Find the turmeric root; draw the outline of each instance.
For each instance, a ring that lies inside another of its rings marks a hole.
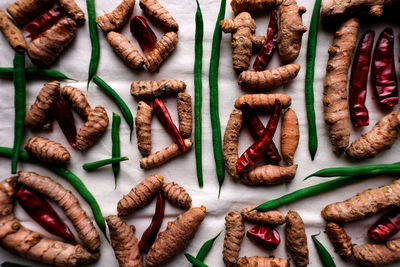
[[[31,21],[39,15],[45,10],[50,9],[53,4],[53,0],[18,0],[12,4],[7,7],[7,11],[12,17],[16,24],[21,27]]]
[[[288,260],[274,257],[267,257],[253,256],[251,257],[244,257],[239,259],[237,263],[239,267],[272,267],[270,266],[277,267],[289,267],[290,265]]]
[[[285,227],[286,237],[286,246],[296,266],[302,267],[303,266],[307,266],[309,263],[308,251],[307,242],[307,238],[303,221],[299,214],[296,211],[290,210],[289,211],[286,216],[286,223]]]
[[[283,157],[285,161],[288,165],[293,165],[294,157],[299,141],[299,134],[300,136],[298,120],[296,113],[293,110],[289,108],[285,113],[283,117],[281,135],[280,141],[281,143],[281,152]]]
[[[100,106],[98,106],[89,112],[88,119],[86,123],[82,126],[77,134],[76,141],[77,146],[78,150],[83,151],[87,150],[90,147],[95,143],[106,130],[109,122],[108,116],[104,108]]]
[[[154,72],[158,70],[159,70],[160,66],[165,59],[174,51],[177,45],[178,41],[178,35],[174,32],[167,32],[160,40],[148,54],[144,60],[146,67],[150,72]]]
[[[36,157],[42,161],[55,164],[66,164],[71,158],[70,154],[66,148],[60,144],[54,141],[41,137],[34,137],[29,139],[25,146],[25,150],[30,154]]]
[[[235,104],[235,108],[236,108],[240,109],[243,103],[247,103],[254,109],[259,110],[257,111],[267,112],[271,111],[274,109],[275,99],[276,99],[280,100],[282,108],[283,109],[284,109],[288,108],[291,104],[291,97],[287,95],[283,94],[247,94],[241,96],[236,100]]]
[[[75,1],[76,0],[57,0],[59,4],[68,15],[70,17],[79,25],[83,25],[85,21],[85,14]]]
[[[191,136],[192,130],[192,99],[190,95],[186,93],[182,92],[183,93],[178,93],[177,100],[177,108],[179,123],[179,131],[183,139],[184,138],[188,138]]]
[[[123,26],[127,23],[133,12],[133,11],[135,4],[135,0],[122,0],[122,1],[113,11],[102,16],[100,16],[96,18],[96,22],[99,26],[104,32],[117,31],[121,30]]]
[[[250,70],[244,71],[239,75],[238,80],[239,85],[244,88],[249,89],[263,89],[267,88],[280,86],[287,83],[296,77],[300,69],[300,65],[296,64],[289,64],[276,68],[263,71],[258,71]]]
[[[112,31],[107,34],[106,38],[109,43],[113,49],[117,54],[129,67],[133,69],[137,69],[142,67],[144,63],[144,59],[140,54],[139,52],[129,40],[123,35],[119,33]]]
[[[115,215],[109,215],[106,219],[108,227],[109,227],[111,242],[115,255],[121,267],[129,267],[133,266],[138,267],[143,267],[143,263],[141,255],[139,249],[138,244],[138,240],[134,234],[132,227],[128,225],[117,216]]]
[[[150,100],[154,98],[162,98],[170,95],[174,95],[184,91],[186,89],[186,85],[183,81],[177,80],[163,80],[159,81],[136,81],[131,84],[131,93],[136,99],[141,100]]]
[[[149,105],[142,101],[138,102],[138,107],[137,114],[135,120],[136,127],[137,141],[138,148],[142,156],[147,156],[151,154],[152,146],[151,127],[152,113],[153,109]]]
[[[133,188],[128,194],[123,196],[123,197],[118,203],[117,212],[118,210],[118,216],[123,217],[128,215],[132,213],[136,210],[144,206],[149,203],[162,188],[163,183],[164,179],[161,175],[151,175],[145,179],[140,183]]]
[[[192,203],[192,200],[190,196],[183,187],[173,182],[169,183],[164,183],[162,188],[163,192],[164,195],[169,202],[176,207],[180,208],[185,210],[190,208]]]
[[[344,201],[327,205],[321,212],[323,218],[327,221],[331,221],[341,223],[354,221],[363,219],[368,216],[375,214],[390,206],[400,206],[400,180],[396,180],[393,184],[384,186],[374,189],[370,189],[356,195]]]
[[[25,52],[27,48],[27,44],[23,34],[22,33],[14,24],[8,16],[4,11],[0,10],[0,29],[12,48],[17,52],[19,53],[23,53]]]
[[[233,12],[238,13],[244,11],[261,11],[274,9],[280,5],[282,5],[281,4],[283,0],[231,0],[231,5]]]
[[[256,29],[256,25],[254,20],[248,12],[242,12],[237,15],[234,19],[225,19],[220,22],[221,30],[227,33],[232,33],[232,38],[231,45],[233,49],[232,57],[233,61],[233,69],[239,72],[245,70],[249,67],[253,49],[253,40]],[[257,41],[256,44],[260,44]]]
[[[139,5],[145,14],[162,27],[165,31],[169,31],[178,32],[179,28],[178,24],[169,12],[156,0],[140,0],[140,4]]]
[[[344,22],[335,35],[333,44],[328,51],[329,55],[324,86],[324,95],[323,99],[325,120],[332,145],[333,151],[339,154],[343,152],[349,144],[350,132],[350,127],[348,106],[347,93],[347,77],[352,55],[356,44],[359,25],[359,20],[354,18]]]
[[[279,29],[277,39],[279,54],[282,61],[287,63],[292,62],[297,59],[301,49],[302,39],[303,34],[307,31],[307,27],[303,25],[302,19],[302,15],[306,12],[306,7],[298,7],[296,0],[283,0],[282,4],[279,7],[280,16],[279,17]]]
[[[53,81],[51,82],[47,82],[41,90],[36,98],[34,103],[27,112],[25,116],[25,122],[24,120],[25,125],[29,128],[36,129],[34,130],[40,129],[50,122],[50,114],[51,114],[50,110],[54,102],[58,99],[59,95],[60,83],[57,81]],[[48,128],[48,124],[45,128]]]
[[[204,219],[206,215],[206,208],[203,206],[193,208],[178,216],[178,218],[173,222],[169,222],[166,230],[158,234],[158,237],[148,252],[146,259],[146,266],[152,267],[161,266],[167,262],[173,257],[186,248],[189,242],[194,236],[201,223]]]
[[[46,31],[39,37],[35,39],[29,44],[28,49],[28,55],[34,64],[40,65],[49,65],[53,63],[56,59],[63,51],[72,41],[75,37],[77,32],[76,23],[72,19],[68,18],[63,18]]]
[[[86,97],[80,90],[71,86],[65,86],[59,90],[62,96],[70,102],[73,109],[86,120],[88,116],[91,109]]]
[[[272,210],[264,212],[259,211],[255,210],[250,212],[249,211],[256,207],[249,207],[242,210],[241,214],[245,220],[253,223],[267,225],[280,225],[284,223],[285,222],[285,218],[283,213],[277,210]]]
[[[368,158],[373,157],[377,154],[382,151],[390,148],[395,142],[399,138],[399,133],[397,127],[400,123],[400,109],[387,115],[380,119],[370,131],[354,141],[347,149],[346,152],[350,157],[357,159],[364,159]]]
[[[225,130],[223,142],[223,154],[225,165],[229,174],[235,179],[239,179],[240,174],[239,173],[236,164],[238,160],[238,144],[240,131],[243,123],[242,118],[242,111],[235,109],[231,114],[227,125]]]
[[[366,244],[358,246],[354,248],[354,257],[357,263],[367,266],[381,266],[390,264],[400,260],[400,239],[397,239],[388,241],[384,244]]]
[[[153,168],[159,166],[163,164],[167,161],[182,154],[181,150],[178,147],[175,143],[169,146],[146,157],[141,159],[140,162],[140,167],[143,169],[148,169]],[[193,141],[190,139],[184,139],[186,149],[189,151],[193,145]]]
[[[289,182],[294,179],[297,169],[298,165],[296,164],[286,167],[282,167],[274,165],[266,165],[257,167],[244,174],[241,178],[242,183],[249,185],[269,185],[285,183]]]
[[[342,227],[335,223],[331,222],[329,223],[328,223],[325,229],[325,232],[328,236],[331,242],[334,247],[336,253],[337,253],[342,257],[346,259],[352,258],[353,254],[353,245],[350,238]]]
[[[49,239],[44,237],[40,234],[32,231],[24,227],[20,223],[15,217],[13,210],[14,206],[14,197],[17,190],[17,177],[11,177],[0,182],[0,239],[0,245],[10,251],[21,256],[34,261],[37,261],[54,266],[79,266],[95,262],[100,257],[98,253],[94,254],[90,253],[80,245],[73,245],[62,242]]]
[[[99,254],[100,242],[99,234],[93,224],[92,220],[90,220],[86,213],[81,207],[77,198],[68,190],[58,183],[52,180],[51,178],[43,176],[33,172],[29,172],[19,171],[18,182],[19,182],[36,191],[42,194],[57,203],[63,210],[66,215],[74,226],[85,248],[92,252]]]
[[[245,234],[245,230],[243,218],[238,211],[231,211],[226,215],[225,220],[225,234],[223,250],[223,259],[225,266],[230,267],[236,266],[239,257],[240,247],[243,240]]]

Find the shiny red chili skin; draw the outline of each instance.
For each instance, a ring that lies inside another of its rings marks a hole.
[[[141,238],[138,244],[141,253],[147,253],[150,248],[156,239],[159,230],[162,224],[164,216],[165,204],[165,199],[164,195],[160,192],[157,196],[155,213],[153,216],[151,223],[147,229],[146,229]]]
[[[173,122],[169,112],[162,100],[156,98],[153,104],[153,108],[156,114],[163,126],[167,131],[173,139],[174,141],[178,146],[181,151],[184,152],[186,151],[186,147],[184,141],[174,123]]]
[[[253,242],[268,250],[273,250],[277,248],[281,241],[279,233],[276,229],[268,227],[269,226],[255,226],[247,231],[246,236]]]
[[[264,126],[254,110],[253,110],[249,104],[245,102],[242,104],[241,108],[243,112],[243,119],[248,129],[254,140],[256,140],[261,137],[264,131],[267,130]],[[264,155],[267,162],[276,165],[278,165],[281,160],[281,157],[275,144],[272,140],[267,148],[265,155]]]
[[[70,145],[74,148],[76,147],[76,138],[77,132],[74,119],[71,108],[66,100],[61,96],[58,101],[55,102],[52,107],[53,115],[57,121],[63,133]]]
[[[266,40],[258,55],[257,56],[253,65],[253,68],[257,71],[261,71],[265,70],[269,63],[272,57],[275,50],[277,44],[278,28],[278,18],[277,11],[273,9],[270,19],[267,32]]]
[[[358,45],[353,61],[349,90],[349,103],[350,115],[352,123],[354,127],[358,127],[365,126],[369,125],[369,115],[368,110],[365,104],[367,93],[368,76],[370,67],[375,32],[368,29],[363,35]]]
[[[372,64],[371,76],[372,84],[375,95],[376,100],[379,105],[390,108],[398,104],[399,98],[397,77],[395,68],[394,47],[394,36],[392,28],[386,28],[380,35],[377,41],[375,48]]]
[[[64,15],[59,7],[57,7],[49,10],[43,13],[37,17],[25,26],[25,31],[29,33],[29,37],[33,39],[36,39],[42,33],[48,29],[53,25]]]
[[[279,122],[281,110],[282,110],[280,101],[277,99],[275,99],[275,108],[273,113],[266,127],[267,131],[264,131],[261,137],[257,139],[257,141],[244,152],[238,160],[236,165],[239,172],[243,173],[249,171],[251,167],[252,167],[261,159],[273,137],[276,131]]]
[[[148,54],[154,47],[157,42],[157,38],[155,34],[151,28],[148,24],[145,18],[141,16],[136,16],[132,18],[130,25],[130,30],[132,34],[138,42],[144,54]]]
[[[383,216],[374,224],[371,227],[368,231],[368,236],[373,240],[377,242],[385,242],[387,241],[393,236],[400,231],[400,208],[397,208],[387,213]]]
[[[76,240],[73,234],[69,228],[62,220],[56,212],[48,202],[41,196],[32,190],[25,187],[21,187],[16,194],[16,198],[20,204],[30,217],[34,220],[50,233],[57,236],[63,238],[67,242],[72,244],[76,244]]]

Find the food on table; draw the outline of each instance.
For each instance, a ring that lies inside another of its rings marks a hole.
[[[34,137],[29,139],[25,146],[25,150],[31,155],[37,158],[42,161],[49,163],[58,164],[65,164],[70,161],[71,156],[67,149],[61,144],[43,137]]]
[[[236,266],[239,256],[240,246],[243,240],[245,233],[244,221],[241,215],[238,211],[231,211],[226,215],[225,220],[225,234],[223,250],[223,259],[225,266],[230,267]]]
[[[258,111],[266,112],[273,111],[275,106],[275,100],[277,99],[281,102],[282,109],[284,109],[288,108],[291,104],[291,97],[287,95],[283,94],[247,94],[241,96],[236,100],[235,104],[235,108],[237,108],[241,109],[241,106],[246,102],[252,108]]]
[[[298,166],[297,164],[286,167],[284,167],[273,165],[265,165],[253,168],[248,172],[244,174],[241,178],[241,182],[247,185],[269,185],[285,183],[289,182],[294,179]]]
[[[257,244],[263,248],[267,250],[273,250],[277,248],[280,243],[280,237],[279,232],[275,229],[268,226],[255,226],[247,231],[246,235],[252,242]]]
[[[106,38],[109,43],[118,56],[131,68],[134,69],[138,69],[142,67],[144,63],[144,59],[140,54],[139,52],[134,46],[125,36],[120,33],[119,33],[112,31],[107,34]]]
[[[239,259],[237,263],[239,267],[251,267],[255,266],[260,267],[267,267],[271,266],[280,267],[289,267],[290,265],[289,260],[280,258],[272,257],[271,257],[251,256],[253,257],[244,257]]]
[[[400,208],[396,208],[382,216],[376,223],[369,228],[368,232],[368,236],[372,239],[377,242],[384,242],[386,241],[400,231]]]
[[[389,240],[386,244],[366,244],[354,247],[353,251],[356,262],[362,265],[371,266],[378,266],[387,265],[395,262],[400,260],[400,239]]]
[[[307,243],[307,238],[305,230],[304,222],[300,216],[297,212],[293,210],[289,210],[286,216],[286,223],[285,227],[286,235],[286,246],[296,266],[307,266],[309,263],[309,253]]]
[[[240,174],[239,173],[236,165],[239,158],[238,151],[238,144],[240,131],[242,127],[242,111],[235,109],[231,114],[227,125],[225,131],[223,141],[223,156],[226,168],[229,174],[235,179],[239,179]]]
[[[97,169],[110,164],[120,163],[121,161],[125,161],[130,159],[126,157],[112,157],[114,158],[110,158],[96,161],[83,164],[82,167],[84,170],[89,171]]]
[[[316,249],[323,266],[328,267],[334,267],[336,266],[334,262],[332,257],[328,251],[323,245],[316,237],[316,236],[320,234],[315,234],[317,235],[312,235],[311,237]]]
[[[138,148],[142,156],[147,156],[151,154],[152,147],[151,124],[153,108],[147,104],[143,101],[140,101],[138,104],[137,114],[135,120],[136,127],[137,141]]]
[[[55,7],[43,13],[30,22],[24,27],[25,31],[29,33],[28,37],[32,38],[32,40],[37,38],[38,37],[45,31],[53,25],[60,19],[64,16],[64,14],[61,9],[62,8],[56,7]]]
[[[70,105],[67,102],[63,97],[59,97],[58,100],[55,101],[52,106],[51,111],[52,112],[54,117],[58,123],[63,133],[70,145],[74,148],[76,147],[76,138],[77,132],[74,119]]]
[[[238,13],[244,11],[262,11],[275,8],[279,5],[282,4],[283,0],[231,0],[231,5],[233,12]]]
[[[27,48],[27,44],[23,34],[14,24],[8,16],[4,11],[0,10],[0,29],[4,36],[7,40],[12,48],[17,52],[19,53],[23,53],[25,52]]]
[[[60,93],[64,98],[68,100],[74,110],[86,120],[91,110],[91,108],[88,102],[86,97],[81,90],[71,86],[65,86],[60,89]]]
[[[136,99],[141,100],[148,100],[156,98],[162,98],[171,95],[175,95],[179,93],[179,92],[183,92],[186,88],[186,84],[182,81],[178,80],[162,80],[160,81],[136,81],[132,82],[131,87],[131,93]]]
[[[188,138],[191,136],[192,130],[192,100],[191,96],[187,93],[183,92],[179,93],[178,92],[177,101],[177,108],[179,123],[179,132],[183,139],[184,138]]]
[[[241,216],[242,215],[245,221],[247,221],[258,224],[263,225],[280,225],[284,223],[285,223],[285,217],[283,213],[277,210],[272,210],[263,212],[261,211],[256,211],[258,210],[250,211],[255,208],[254,206],[243,209],[241,212]]]
[[[120,134],[119,130],[120,130],[121,117],[117,114],[113,112],[112,123],[111,135],[112,145],[112,158],[116,158],[121,156],[120,138]],[[112,170],[114,175],[115,187],[116,189],[117,185],[117,181],[118,175],[120,171],[120,162],[114,162],[116,163],[112,163]]]
[[[167,183],[164,182],[162,187],[162,191],[166,199],[174,206],[185,210],[190,208],[192,203],[192,200],[190,196],[183,187],[173,182]]]
[[[79,25],[80,25],[84,24],[85,20],[85,15],[83,11],[77,4],[75,0],[57,0],[57,1],[63,9],[68,15],[70,17]]]
[[[146,55],[153,49],[157,42],[157,38],[155,34],[151,28],[147,23],[147,22],[144,17],[140,16],[137,16],[133,17],[130,23],[130,30],[132,34],[138,42],[141,48],[143,53]]]
[[[157,23],[156,24],[161,26],[165,31],[169,31],[178,32],[179,28],[179,26],[175,19],[172,16],[157,0],[140,0],[140,4],[139,5],[143,12],[153,20]]]
[[[96,22],[99,26],[104,32],[117,31],[121,30],[124,25],[128,22],[133,12],[133,11],[135,4],[135,0],[122,0],[122,1],[113,11],[102,16],[100,16],[96,18]]]
[[[50,9],[53,4],[53,0],[18,0],[12,4],[7,7],[7,11],[11,16],[18,26],[23,26],[34,19],[36,17],[45,10]]]
[[[326,226],[325,231],[334,248],[336,253],[337,253],[342,257],[348,259],[352,257],[353,255],[353,245],[350,238],[342,227],[337,224],[333,222],[329,222]]]
[[[144,60],[146,67],[150,72],[154,72],[159,70],[160,66],[163,62],[175,49],[177,45],[178,41],[178,35],[174,32],[169,32],[165,34],[164,34],[162,38],[160,40],[148,54]]]
[[[281,144],[281,152],[283,157],[285,161],[288,165],[293,165],[294,157],[299,141],[300,134],[299,129],[299,125],[298,118],[296,114],[293,110],[289,108],[284,114],[282,124],[281,136],[280,140]]]
[[[100,57],[100,44],[97,27],[96,22],[96,13],[95,0],[86,0],[87,9],[88,17],[89,35],[91,43],[91,56],[89,66],[88,75],[87,90],[89,87],[90,82],[95,75],[96,75],[99,63]]]

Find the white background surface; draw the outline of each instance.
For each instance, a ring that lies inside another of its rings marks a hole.
[[[319,148],[315,160],[311,161],[308,151],[304,94],[305,50],[308,33],[304,35],[302,52],[297,61],[302,67],[297,79],[282,87],[264,91],[290,94],[292,98],[292,107],[299,116],[301,138],[295,161],[299,166],[296,178],[290,184],[265,187],[250,187],[236,183],[226,174],[221,196],[217,199],[218,187],[213,157],[209,113],[208,70],[212,35],[219,7],[219,1],[200,0],[205,25],[203,71],[203,163],[205,186],[201,190],[197,185],[194,150],[153,170],[144,171],[139,168],[140,155],[137,148],[135,135],[129,143],[129,128],[123,118],[121,125],[121,155],[130,157],[129,161],[121,163],[118,188],[114,191],[114,179],[110,166],[89,173],[80,168],[83,163],[111,157],[111,125],[97,144],[87,152],[81,153],[71,148],[55,122],[52,132],[26,133],[25,140],[36,135],[48,137],[65,145],[73,156],[67,167],[80,177],[99,202],[104,216],[115,214],[118,200],[136,184],[150,174],[161,174],[168,181],[174,181],[184,186],[193,198],[193,206],[206,205],[207,217],[186,251],[195,255],[202,244],[224,229],[224,216],[231,210],[239,210],[250,205],[255,205],[312,184],[322,181],[317,178],[302,183],[302,177],[324,167],[358,165],[370,163],[391,163],[397,161],[400,148],[398,143],[390,150],[379,154],[378,158],[354,163],[344,156],[338,158],[332,153],[323,120],[322,107],[322,83],[325,73],[327,50],[332,41],[333,32],[320,29],[318,40],[318,54],[316,62],[315,102],[317,117]],[[195,1],[161,1],[180,24],[178,47],[162,66],[159,73],[151,74],[145,71],[132,71],[113,52],[100,29],[101,55],[98,75],[113,87],[124,99],[135,116],[138,102],[130,95],[130,83],[135,80],[181,79],[187,83],[187,90],[193,97],[194,30]],[[283,213],[293,209],[299,211],[305,223],[308,236],[324,231],[325,223],[320,214],[320,210],[331,202],[343,200],[363,190],[390,183],[392,177],[376,177],[317,197],[306,199],[282,208]],[[79,29],[77,37],[57,62],[51,67],[79,80],[79,82],[62,81],[62,86],[71,85],[85,91],[91,49],[87,23]],[[245,93],[237,84],[231,57],[230,34],[223,34],[219,77],[220,111],[221,124],[223,132],[236,98]],[[0,85],[0,145],[11,147],[13,142],[14,99],[12,79],[0,78]],[[284,226],[278,228],[283,240],[279,248],[271,253],[257,247],[245,238],[241,247],[240,256],[264,255],[272,255],[285,258],[289,257],[284,245]],[[105,106],[111,122],[112,112],[121,114],[117,106],[91,82],[87,97],[92,107],[99,105]],[[127,223],[136,225],[138,239],[148,226],[154,212],[155,200],[150,205],[128,218]],[[362,222],[351,223],[346,228],[356,244],[367,243],[366,232],[369,226],[377,219],[379,215]],[[172,142],[157,119],[153,119],[152,129],[153,153]],[[374,123],[388,111],[379,109],[373,101],[369,90],[367,103],[370,113],[370,126],[360,130],[352,129],[351,141],[372,127]],[[111,247],[100,233],[102,239],[101,258],[94,266],[118,266]],[[210,266],[223,266],[222,255],[223,233],[204,262]],[[4,37],[0,37],[0,67],[11,67],[14,54]],[[27,82],[27,109],[33,102],[45,80],[35,79]],[[48,175],[76,193],[66,181],[42,168],[21,162],[18,168]],[[112,10],[120,1],[96,0],[97,16]],[[337,266],[354,266],[350,263],[344,263],[334,251],[325,235],[321,234],[319,239],[333,255]],[[0,248],[0,261],[7,260],[37,266],[41,264],[31,263]],[[17,206],[16,210],[18,218],[29,227],[50,236],[41,229]],[[265,35],[269,14],[256,17],[257,34]],[[167,221],[173,221],[181,211],[167,204],[166,215],[161,230],[165,229]],[[2,178],[10,177],[10,159],[0,159],[0,174]],[[242,130],[239,154],[244,151],[252,142],[247,130]],[[309,237],[310,266],[322,266]],[[309,26],[313,1],[299,0],[299,4],[306,6],[308,11],[303,17],[305,25]],[[376,38],[388,22],[382,21],[372,25],[364,25],[359,34],[371,27],[376,30]],[[181,253],[167,266],[191,266]],[[176,100],[171,97],[165,101],[176,123]],[[235,17],[227,1],[226,18]],[[163,34],[156,25],[150,23],[159,39]],[[280,66],[277,53],[269,68]],[[14,0],[3,0],[0,9],[5,9]],[[92,217],[91,210],[85,202],[79,197],[85,210]],[[128,24],[122,31],[132,42]],[[133,15],[142,15],[137,2]],[[86,13],[86,1],[78,0],[79,4]],[[84,123],[76,115],[77,130]],[[274,141],[279,145],[279,130]],[[27,68],[32,65],[27,57]],[[396,56],[399,47],[396,39]],[[395,28],[396,37],[399,31]],[[252,226],[247,223],[246,229]]]

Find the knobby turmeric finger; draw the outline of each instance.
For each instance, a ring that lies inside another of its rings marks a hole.
[[[272,267],[270,266],[279,267],[290,267],[289,260],[280,258],[272,257],[271,257],[251,256],[253,257],[244,257],[239,259],[237,263],[239,267],[256,267],[254,266],[261,267]]]
[[[109,43],[118,56],[131,68],[133,69],[137,69],[142,67],[144,63],[144,59],[139,52],[129,40],[123,35],[119,33],[112,31],[107,34],[106,38]]]
[[[139,100],[150,100],[156,98],[162,98],[170,95],[174,95],[184,91],[186,89],[186,85],[183,81],[177,80],[163,80],[159,81],[134,81],[131,85],[131,95],[132,95]]]
[[[70,102],[73,109],[80,115],[85,119],[87,118],[89,113],[91,109],[86,97],[82,92],[82,91],[78,89],[71,86],[65,86],[59,90],[62,96]]]
[[[25,116],[25,122],[24,120],[25,125],[29,128],[36,129],[40,129],[44,127],[50,120],[50,110],[54,102],[58,99],[59,95],[60,83],[57,81],[53,81],[51,82],[47,82],[41,90],[36,98],[34,103],[27,112]]]
[[[131,190],[127,195],[124,195],[122,199],[118,202],[118,206],[117,208],[118,212],[118,216],[123,217],[128,215],[132,213],[136,210],[144,206],[149,203],[162,188],[163,183],[164,179],[161,175],[151,175],[145,179],[140,183],[133,188]]]
[[[146,265],[150,267],[161,266],[166,263],[176,255],[185,249],[190,241],[194,236],[201,223],[204,219],[206,215],[206,208],[203,206],[193,208],[178,216],[178,218],[173,222],[169,222],[166,230],[158,234],[158,237],[148,252],[146,259]]]
[[[135,0],[122,0],[122,1],[113,11],[102,16],[100,16],[96,18],[96,22],[99,26],[104,32],[117,31],[121,30],[123,26],[127,23],[133,12],[133,11],[135,4]]]
[[[244,11],[262,11],[274,9],[280,5],[282,5],[281,4],[283,0],[231,0],[231,5],[233,12],[238,13]]]
[[[325,228],[325,232],[329,238],[334,248],[336,253],[337,253],[342,257],[346,259],[352,258],[353,254],[353,245],[350,238],[342,227],[335,223],[331,222],[329,222]]]
[[[293,110],[289,108],[285,113],[283,117],[281,135],[280,141],[281,143],[281,152],[283,157],[285,161],[288,165],[293,165],[294,157],[296,151],[298,146],[300,134],[299,127],[298,118],[296,114]]]
[[[109,215],[106,219],[107,224],[110,232],[111,244],[120,267],[133,267],[131,266],[139,267],[143,267],[142,257],[139,250],[138,244],[138,240],[135,235],[133,231],[134,227],[128,225],[117,216],[115,215]]]
[[[81,8],[78,5],[75,0],[57,0],[60,5],[63,9],[68,15],[70,17],[79,25],[80,25],[84,24],[85,20],[85,15]]]
[[[16,24],[21,27],[31,21],[44,11],[50,9],[53,4],[53,0],[18,0],[12,4],[7,7],[7,11],[12,17]]]
[[[97,106],[97,107],[89,112],[88,119],[86,123],[82,126],[77,134],[76,140],[77,148],[81,151],[85,151],[95,143],[106,130],[109,122],[109,119],[105,109],[101,106]]]
[[[25,52],[27,48],[27,44],[23,34],[22,33],[14,24],[8,16],[4,11],[0,10],[0,29],[12,48],[17,52],[19,53],[23,53]]]
[[[296,265],[300,267],[309,265],[309,258],[308,253],[309,255],[307,244],[307,238],[304,223],[302,219],[296,211],[290,210],[286,216],[286,223],[285,227],[286,235],[286,246],[292,258]]]
[[[158,70],[159,70],[160,66],[165,59],[174,51],[177,45],[178,41],[178,35],[174,32],[170,32],[166,33],[148,54],[144,60],[146,67],[150,72],[154,72]]]
[[[177,108],[179,124],[179,131],[182,138],[188,138],[191,136],[192,130],[192,99],[190,95],[186,93],[182,92],[183,93],[178,93],[177,100]]]
[[[241,73],[238,78],[238,82],[241,87],[248,89],[262,89],[266,88],[275,87],[282,85],[297,77],[297,75],[300,70],[300,65],[296,64],[289,64],[277,68],[261,71],[248,70]]]
[[[249,211],[256,207],[249,207],[242,210],[241,214],[245,220],[253,223],[265,225],[280,225],[284,223],[285,222],[285,218],[283,213],[277,210],[272,210],[264,212],[255,210],[250,212]]]
[[[235,179],[239,179],[240,174],[239,173],[236,165],[239,158],[238,153],[238,144],[240,131],[243,123],[242,118],[242,111],[238,110],[234,110],[231,114],[227,125],[225,131],[223,141],[223,156],[226,168],[229,174]]]
[[[236,100],[235,104],[235,108],[236,108],[240,109],[243,103],[246,103],[250,105],[250,107],[259,111],[265,112],[269,112],[274,110],[275,104],[275,99],[278,99],[281,103],[282,109],[284,109],[288,108],[291,104],[291,97],[287,95],[283,94],[247,94],[241,96]]]
[[[327,221],[340,222],[338,223],[346,222],[350,222],[363,219],[368,216],[375,214],[390,206],[400,206],[400,180],[396,180],[393,184],[384,186],[374,189],[370,189],[356,195],[344,201],[327,205],[321,212],[323,218]]]
[[[179,208],[183,209],[187,209],[191,208],[192,200],[190,196],[183,187],[173,182],[169,183],[164,183],[162,189],[164,195],[169,202],[173,205]]]
[[[172,16],[157,0],[140,0],[140,4],[139,5],[145,14],[162,27],[165,31],[169,31],[178,32],[179,28],[179,26],[175,19]]]
[[[388,265],[397,261],[400,261],[400,239],[391,240],[386,242],[386,244],[366,244],[354,247],[354,257],[357,263],[367,266],[379,266]]]
[[[269,185],[285,183],[289,182],[294,179],[297,169],[298,165],[296,164],[287,167],[283,167],[274,165],[266,165],[257,167],[244,174],[241,178],[242,183],[249,185]]]
[[[244,221],[241,215],[238,211],[231,211],[226,215],[225,220],[225,234],[223,250],[222,255],[223,253],[223,259],[225,266],[230,267],[236,266],[239,257],[240,247],[244,237],[245,233]]]
[[[324,95],[323,99],[325,120],[332,145],[333,152],[341,153],[345,150],[349,143],[350,133],[350,127],[348,106],[347,93],[347,77],[352,55],[355,48],[359,26],[359,22],[357,18],[353,18],[345,22],[344,22],[335,34],[333,45],[328,49],[329,56],[328,60],[324,85]]]
[[[34,137],[29,139],[25,146],[25,150],[30,154],[34,156],[42,161],[55,164],[65,164],[70,161],[71,156],[66,148],[60,144],[54,141],[41,137]]]
[[[153,110],[151,106],[142,101],[138,102],[138,107],[137,114],[135,120],[136,127],[137,141],[138,148],[142,156],[147,156],[151,154],[152,147],[151,126],[152,114]]]

